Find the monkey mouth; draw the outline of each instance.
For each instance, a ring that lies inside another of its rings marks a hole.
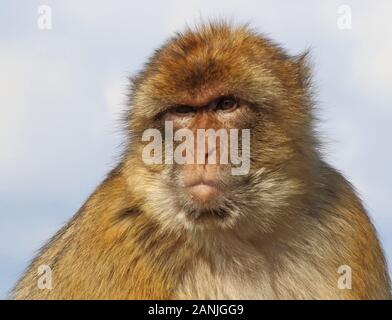
[[[184,208],[188,218],[197,223],[205,224],[214,223],[214,221],[222,221],[229,216],[229,212],[222,206],[221,197],[223,193],[217,182],[210,180],[197,180],[190,183],[185,186],[186,191],[192,200]]]
[[[197,181],[192,183],[185,186],[188,193],[194,201],[200,202],[201,203],[205,203],[205,204],[213,200],[218,196],[220,192],[219,189],[215,183],[210,181],[204,181],[200,180],[202,181]]]
[[[217,188],[217,184],[214,180],[201,178],[196,178],[198,179],[191,180],[186,183],[185,182],[185,187],[189,188],[192,187],[201,185],[213,187]]]

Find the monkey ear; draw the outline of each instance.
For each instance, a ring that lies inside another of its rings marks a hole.
[[[296,68],[297,72],[297,78],[299,82],[299,84],[303,87],[309,87],[311,83],[311,52],[309,48],[302,53],[293,57],[291,59]]]

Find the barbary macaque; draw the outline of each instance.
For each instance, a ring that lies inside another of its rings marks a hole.
[[[12,297],[16,299],[390,299],[390,283],[385,260],[374,228],[352,186],[342,175],[323,160],[320,154],[320,143],[316,137],[310,72],[306,54],[291,57],[280,47],[247,26],[236,26],[223,22],[205,23],[177,34],[156,51],[144,68],[132,81],[127,122],[128,146],[120,162],[66,226],[57,233],[41,251],[14,289]],[[36,285],[40,279],[39,266],[48,266],[51,271],[51,289]]]

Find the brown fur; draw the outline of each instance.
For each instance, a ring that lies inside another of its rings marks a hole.
[[[162,299],[189,298],[350,299],[390,299],[389,280],[385,262],[375,231],[351,185],[337,172],[321,160],[313,128],[312,103],[309,73],[304,56],[290,57],[278,46],[246,27],[235,27],[222,23],[212,23],[177,35],[156,52],[142,71],[134,80],[130,98],[132,106],[128,119],[128,130],[132,141],[120,164],[97,189],[71,221],[44,247],[15,288],[12,296],[17,299]],[[141,159],[141,133],[148,128],[163,128],[159,115],[172,105],[193,103],[202,105],[214,98],[227,94],[235,94],[248,102],[246,111],[238,115],[237,126],[251,129],[251,171],[246,177],[224,177],[227,195],[219,206],[229,213],[229,219],[199,223],[188,222],[183,211],[197,209],[184,206],[186,202],[176,184],[176,170],[165,165],[146,166]],[[38,265],[49,265],[53,271],[53,290],[41,290],[37,287]],[[350,265],[353,273],[352,290],[337,289],[339,265]]]

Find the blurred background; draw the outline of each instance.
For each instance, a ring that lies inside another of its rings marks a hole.
[[[0,298],[7,298],[7,294],[36,252],[77,210],[109,170],[115,166],[123,138],[119,117],[125,107],[128,76],[136,73],[156,47],[175,32],[202,19],[215,18],[227,18],[238,23],[250,22],[252,26],[280,43],[293,55],[311,47],[317,98],[320,134],[325,144],[324,152],[327,160],[341,171],[356,186],[377,228],[389,261],[392,266],[392,217],[390,213],[392,190],[392,153],[390,140],[392,136],[392,0],[362,1],[355,0],[331,1],[248,1],[212,0],[200,1],[108,1],[86,0],[40,1],[2,0],[0,4]],[[46,8],[50,8],[51,22],[39,20]]]

